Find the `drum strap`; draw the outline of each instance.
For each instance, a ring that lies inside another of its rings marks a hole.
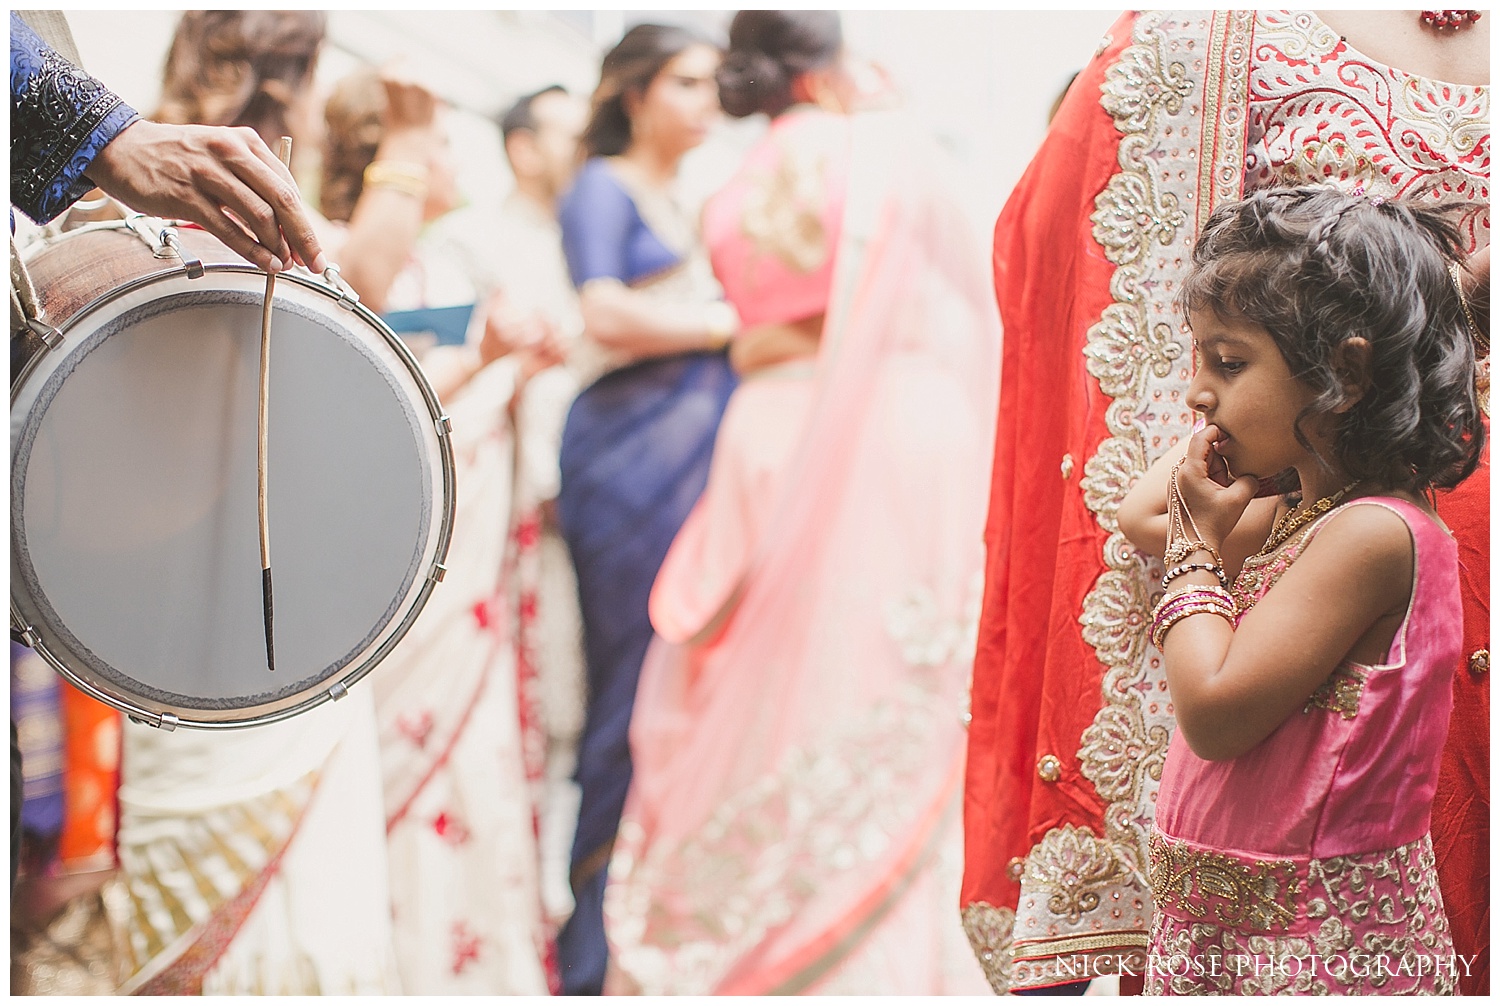
[[[83,64],[64,12],[59,10],[21,10],[16,12],[27,25],[49,46],[66,60],[76,66],[83,68]]]
[[[10,244],[10,303],[11,309],[10,330],[13,338],[31,328],[31,322],[39,319],[40,311],[37,303],[35,287],[12,237]]]

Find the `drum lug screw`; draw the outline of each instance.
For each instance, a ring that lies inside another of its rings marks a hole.
[[[13,637],[27,647],[34,650],[37,648],[38,638],[33,627],[29,625],[23,626],[13,626]]]
[[[444,581],[448,568],[441,563],[434,563],[428,579],[435,583]]]
[[[49,350],[55,350],[63,344],[63,338],[56,329],[37,318],[28,318],[26,323],[28,328],[39,337]]]
[[[440,437],[446,437],[450,435],[452,430],[452,423],[450,417],[445,415],[440,417],[436,420],[436,426],[437,432]]]
[[[351,309],[359,303],[359,295],[347,282],[343,280],[338,265],[330,264],[326,268],[323,274],[323,279],[339,293],[339,305],[346,309]]]
[[[348,695],[348,688],[341,682],[334,684],[329,690],[329,695],[332,700],[336,702],[344,698]]]
[[[183,249],[175,229],[168,227],[163,229],[161,236],[162,248],[155,252],[156,257],[163,258],[174,255],[182,262],[187,276],[191,280],[201,279],[205,272],[204,266],[200,260]]]

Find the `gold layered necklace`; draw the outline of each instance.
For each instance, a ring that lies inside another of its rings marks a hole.
[[[1288,512],[1276,521],[1265,544],[1256,555],[1263,556],[1272,554],[1298,530],[1310,522],[1338,505],[1358,483],[1356,479],[1332,495],[1320,498],[1305,509],[1300,507]]]

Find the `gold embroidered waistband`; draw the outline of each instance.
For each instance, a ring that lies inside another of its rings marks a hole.
[[[1256,859],[1202,849],[1152,832],[1149,841],[1149,874],[1155,910],[1194,919],[1205,919],[1211,915],[1214,922],[1228,927],[1267,932],[1285,931],[1297,920],[1297,895],[1303,891],[1300,864],[1290,859]]]
[[[1248,933],[1285,933],[1294,928],[1313,930],[1331,914],[1349,913],[1354,922],[1364,917],[1371,909],[1377,886],[1390,897],[1412,898],[1423,884],[1436,884],[1434,861],[1428,834],[1397,847],[1360,853],[1319,858],[1267,858],[1208,849],[1153,831],[1150,837],[1148,868],[1155,911],[1186,922],[1203,922]]]

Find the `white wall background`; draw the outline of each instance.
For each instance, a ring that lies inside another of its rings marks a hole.
[[[1114,11],[847,11],[842,15],[849,48],[886,66],[911,107],[955,157],[976,230],[985,236],[1044,133],[1048,109],[1069,77],[1086,63],[1118,13]],[[449,121],[464,194],[477,207],[496,204],[510,186],[496,131],[487,119],[519,94],[557,81],[584,94],[596,83],[598,55],[629,25],[644,20],[686,21],[723,38],[730,11],[333,11],[318,83],[325,88],[362,61],[379,62],[401,56],[456,106]],[[88,11],[69,14],[86,67],[144,113],[155,107],[165,52],[178,16],[176,11]],[[733,166],[735,153],[755,137],[756,123],[728,123],[683,169],[689,196],[702,196]]]

